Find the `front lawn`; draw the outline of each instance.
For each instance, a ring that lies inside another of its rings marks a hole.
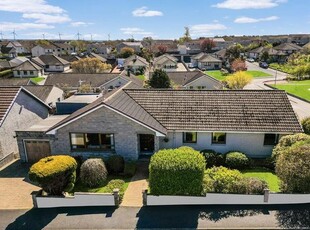
[[[224,76],[220,70],[216,70],[214,71],[205,71],[205,75],[206,74],[220,81],[225,80],[226,76]],[[251,70],[247,70],[249,71],[244,71],[250,75],[254,78],[267,77],[271,76],[271,75],[265,72],[261,71]]]
[[[136,77],[142,81],[144,81],[145,80],[145,76],[143,75],[137,75]]]
[[[114,188],[115,187],[111,185],[111,183],[109,184],[110,181],[115,180],[122,180],[125,182],[121,188],[119,188],[120,190],[120,197],[122,198],[128,186],[131,179],[131,177],[127,177],[125,178],[121,176],[108,176],[106,183],[99,187],[95,188],[90,188],[84,185],[80,182],[80,180],[77,181],[73,190],[72,193],[77,192],[81,192],[100,193],[112,193]]]
[[[310,101],[310,80],[305,80],[301,81],[291,81],[287,83],[282,84],[270,85],[276,88],[281,90],[285,90],[287,92],[302,98],[306,100]]]
[[[265,180],[268,184],[270,191],[275,192],[280,192],[280,179],[276,176],[274,172],[265,168],[255,168],[251,169],[243,170],[240,172],[246,177],[253,177]]]
[[[38,83],[44,80],[44,77],[33,77],[35,78],[31,78],[31,82],[32,81],[36,83]]]

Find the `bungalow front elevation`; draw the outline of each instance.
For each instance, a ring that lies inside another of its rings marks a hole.
[[[131,83],[129,83],[109,96],[100,98],[96,101],[68,116],[52,117],[53,121],[45,121],[26,130],[16,132],[19,149],[22,160],[33,159],[32,155],[35,147],[25,145],[29,139],[35,141],[34,145],[43,140],[50,154],[60,154],[79,155],[84,157],[95,156],[100,156],[104,157],[113,154],[121,154],[124,158],[133,160],[137,159],[142,155],[150,155],[160,149],[167,148],[176,148],[182,146],[189,146],[198,150],[211,149],[223,153],[234,150],[245,152],[248,156],[257,158],[270,156],[273,148],[281,136],[303,131],[284,91],[263,90],[245,90],[241,91],[223,90],[152,90],[131,88]]]

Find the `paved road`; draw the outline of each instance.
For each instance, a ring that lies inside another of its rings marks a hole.
[[[194,229],[198,228],[209,229],[221,229],[225,228],[230,229],[267,229],[288,228],[292,229],[301,228],[310,229],[310,205],[299,205],[297,206],[283,206],[257,207],[245,206],[241,207],[217,206],[204,206],[150,207],[136,208],[122,207],[117,209],[100,207],[96,208],[73,208],[43,209],[21,210],[0,210],[0,229],[29,229],[33,230],[40,229],[122,229],[179,228]]]
[[[259,70],[268,73],[273,76],[269,77],[263,78],[257,78],[253,80],[250,84],[245,87],[245,89],[257,89],[262,90],[271,89],[263,84],[266,81],[272,81],[274,85],[275,80],[277,81],[282,80],[286,78],[287,74],[282,72],[276,71],[272,69],[263,69],[259,67],[257,63],[251,63],[247,62],[248,70]],[[306,117],[310,117],[310,103],[308,103],[304,101],[291,96],[288,96],[292,106],[295,112],[298,116],[300,120]]]

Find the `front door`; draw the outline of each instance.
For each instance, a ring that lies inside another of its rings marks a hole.
[[[142,154],[153,153],[154,151],[154,135],[148,134],[141,134],[139,135],[140,149],[140,153]]]

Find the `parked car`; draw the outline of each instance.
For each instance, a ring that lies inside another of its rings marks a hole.
[[[248,58],[247,61],[253,63],[251,62],[255,62],[256,61],[252,58]]]
[[[267,69],[269,66],[266,62],[259,62],[259,66],[262,68],[263,68]]]

